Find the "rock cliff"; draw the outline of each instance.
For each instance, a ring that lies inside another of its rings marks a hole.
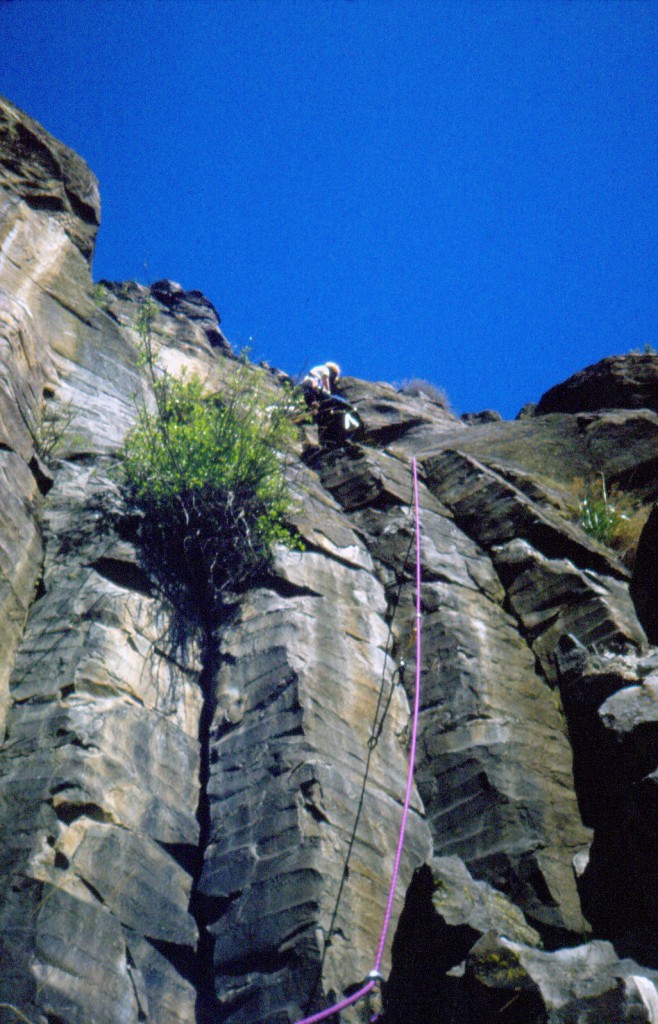
[[[607,359],[554,389],[514,423],[490,414],[458,419],[426,388],[404,391],[348,378],[343,388],[366,424],[358,445],[322,447],[312,424],[301,428],[289,484],[300,500],[293,516],[304,550],[277,549],[273,566],[248,591],[235,595],[202,642],[174,643],[175,615],[154,587],[140,548],[139,521],[124,508],[115,480],[116,453],[149,386],[137,356],[137,320],[145,297],[155,304],[153,330],[167,368],[197,370],[220,392],[238,365],[210,301],[171,282],[92,284],[90,263],[100,216],[97,182],[84,163],[5,99],[0,101],[0,860],[0,1020],[48,1024],[291,1023],[356,989],[373,967],[396,849],[408,762],[409,710],[415,671],[412,458],[420,472],[422,645],[420,731],[411,812],[381,974],[370,1008],[384,1024],[658,1021],[658,656],[655,617],[656,515],[658,452],[658,357],[652,353]],[[620,554],[585,532],[573,512],[576,487],[602,480],[621,507],[645,512]],[[379,742],[369,742],[381,686],[391,701]],[[367,1019],[359,1005],[342,1014],[345,1022]]]

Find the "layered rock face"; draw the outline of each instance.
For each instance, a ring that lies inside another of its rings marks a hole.
[[[154,336],[167,369],[198,371],[220,392],[237,367],[210,301],[171,282],[93,285],[89,267],[99,216],[97,183],[83,162],[7,101],[0,101],[0,716],[0,1020],[49,1024],[226,1021],[242,1024],[291,1024],[358,987],[374,965],[395,857],[408,764],[409,710],[418,667],[421,684],[420,731],[411,811],[382,965],[385,980],[370,1006],[383,1022],[477,1022],[658,1021],[654,970],[658,969],[656,656],[650,566],[655,565],[655,512],[644,531],[633,571],[567,514],[573,481],[601,477],[649,507],[657,497],[658,415],[645,393],[658,357],[621,357],[590,375],[615,374],[614,405],[593,400],[580,379],[525,418],[509,424],[492,415],[460,421],[423,389],[408,393],[347,378],[344,392],[358,407],[366,428],[358,445],[322,448],[312,425],[302,428],[290,484],[300,500],[293,516],[304,550],[277,549],[272,571],[228,604],[203,642],[185,641],[143,565],[138,520],[124,507],[115,482],[116,453],[149,389],[137,357],[137,320],[146,297],[155,304]],[[415,665],[414,527],[411,465],[416,458],[420,474],[422,662]],[[376,745],[371,733],[381,691],[390,705]],[[341,1018],[358,1022],[367,1010],[356,1006]]]

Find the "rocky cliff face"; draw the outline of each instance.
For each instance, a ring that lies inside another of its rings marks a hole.
[[[48,1024],[291,1023],[357,987],[373,966],[396,848],[407,767],[410,696],[414,676],[411,460],[419,460],[422,534],[421,722],[412,809],[382,970],[385,980],[371,1007],[385,1024],[471,1022],[658,1021],[658,790],[658,658],[655,616],[656,512],[641,535],[633,573],[611,549],[591,539],[567,512],[575,480],[601,477],[649,511],[658,492],[658,357],[650,354],[609,359],[548,393],[532,414],[512,423],[489,416],[458,420],[427,394],[347,379],[345,388],[367,425],[360,445],[325,449],[310,426],[301,435],[290,483],[301,499],[295,521],[306,549],[278,549],[273,570],[233,601],[202,646],[172,644],[172,612],[157,595],[140,554],[138,523],[123,510],[112,472],[117,450],[148,387],[136,358],[136,319],[145,296],[156,304],[154,330],[167,367],[197,369],[220,390],[237,366],[211,302],[170,282],[92,285],[90,263],[99,216],[97,183],[83,162],[7,101],[0,101],[0,685],[0,1020]],[[378,745],[368,747],[381,684],[393,695]],[[368,761],[368,781],[347,872],[344,867]],[[365,1019],[359,1006],[344,1013],[346,1022]]]

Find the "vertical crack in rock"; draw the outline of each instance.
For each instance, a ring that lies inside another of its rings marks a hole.
[[[397,699],[371,782],[351,866],[348,896],[341,903],[319,986],[317,975],[355,813],[386,638],[382,590],[368,571],[316,551],[279,552],[274,587],[251,590],[224,631],[214,686],[217,699],[210,731],[209,840],[199,886],[200,897],[220,901],[221,917],[207,925],[214,942],[214,976],[221,1021],[258,1022],[273,1018],[285,1006],[290,1022],[328,1003],[334,995],[361,981],[371,966],[399,824],[400,773],[404,759],[394,732],[400,731],[404,705]],[[414,820],[404,861],[403,876],[427,841],[419,820]],[[346,533],[334,514],[322,523],[325,533]],[[348,534],[349,543],[359,549],[354,534]]]
[[[213,957],[213,941],[208,925],[219,920],[229,907],[234,897],[215,899],[200,892],[199,884],[204,862],[204,857],[209,841],[211,822],[208,786],[210,777],[211,744],[210,740],[211,726],[216,712],[216,696],[214,683],[219,661],[220,629],[207,631],[200,682],[203,699],[199,717],[199,799],[197,813],[199,828],[199,840],[194,871],[191,911],[197,923],[199,934],[196,959],[195,982],[197,993],[195,1018],[199,1024],[209,1024],[220,1019],[221,1009],[215,995]]]
[[[385,1024],[469,1024],[486,1020],[656,1020],[657,903],[656,662],[651,568],[655,561],[655,514],[642,537],[630,602],[627,567],[563,516],[573,480],[601,473],[646,504],[654,503],[658,417],[646,397],[656,394],[658,356],[647,354],[606,360],[553,391],[539,414],[509,424],[487,415],[460,422],[429,393],[346,379],[343,386],[365,421],[364,445],[319,449],[313,426],[305,426],[293,486],[300,500],[294,519],[307,550],[277,551],[274,566],[219,622],[207,623],[205,647],[184,659],[167,646],[172,617],[152,590],[136,547],[136,521],[107,523],[117,497],[108,470],[135,415],[132,395],[144,393],[134,349],[136,317],[146,298],[155,303],[157,332],[167,366],[197,372],[220,390],[236,366],[210,301],[171,282],[92,285],[89,268],[98,221],[97,184],[84,163],[11,104],[0,98],[0,707],[0,993],[34,1024],[182,1024],[287,1024],[358,987],[372,966],[395,852],[407,766],[408,695],[385,652],[390,624],[394,657],[407,660],[406,686],[414,671],[410,496],[412,455],[421,458],[423,660],[421,725],[412,812],[383,967]],[[363,775],[380,680],[391,689],[391,707],[375,755],[342,900],[329,936]],[[58,439],[56,470],[44,464],[42,427],[57,410],[75,412],[74,429]],[[614,394],[618,409],[598,409],[600,395]],[[403,584],[392,624],[387,600]],[[350,1024],[366,1012],[360,1007],[343,1015]]]

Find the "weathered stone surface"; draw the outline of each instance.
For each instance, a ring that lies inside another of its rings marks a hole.
[[[254,591],[223,635],[217,685],[217,709],[211,729],[210,834],[199,890],[209,900],[207,911],[213,936],[216,994],[228,1021],[265,1021],[285,1008],[291,1021],[328,1002],[327,994],[359,982],[370,969],[383,916],[387,881],[392,870],[404,792],[404,750],[399,739],[408,721],[405,695],[396,690],[387,723],[370,762],[370,779],[349,867],[348,889],[340,904],[331,937],[328,933],[340,886],[368,753],[368,744],[382,673],[390,683],[391,666],[385,663],[384,593],[372,575],[360,568],[366,553],[358,555],[351,566],[314,553],[280,552],[276,575],[287,583],[284,597],[271,590]],[[416,798],[402,863],[402,878],[407,885],[413,869],[430,854],[430,835],[417,816],[419,806]],[[395,905],[399,911],[404,891],[401,887]],[[322,983],[317,973],[324,952]]]
[[[231,347],[219,328],[220,318],[214,306],[202,293],[197,290],[187,292],[177,283],[167,280],[162,280],[151,285],[150,290],[151,296],[172,312],[173,315],[187,326],[190,322],[201,327],[211,345],[221,349],[228,353],[232,352]]]
[[[502,419],[501,415],[495,410],[482,410],[484,411],[466,413],[462,414],[461,418],[463,422],[470,425],[474,424],[500,422]]]
[[[458,857],[435,858],[431,863],[434,882],[433,906],[437,913],[449,927],[467,925],[480,935],[493,931],[515,941],[535,946],[540,944],[540,935],[528,925],[518,908],[487,883],[474,880]]]
[[[184,946],[195,946],[197,928],[187,910],[192,880],[181,871],[175,861],[149,838],[111,824],[80,821],[80,828],[70,825],[66,838],[65,854],[71,861],[75,872],[93,892],[98,893],[103,905],[123,924],[149,938]]]
[[[571,864],[573,855],[587,846],[590,834],[581,827],[571,776],[571,753],[554,696],[536,673],[533,655],[502,606],[504,592],[487,555],[458,530],[449,512],[421,485],[424,637],[420,747],[416,776],[438,853],[460,855],[474,872],[514,897],[534,923],[552,937],[584,929]],[[315,466],[324,485],[342,502],[356,527],[363,531],[391,595],[409,556],[410,524],[403,511],[409,500],[410,465],[381,452],[349,450],[345,453],[330,451],[316,457]],[[400,597],[395,625],[399,656],[404,658],[414,619],[409,586]]]
[[[555,412],[575,413],[605,409],[652,409],[658,412],[658,355],[654,353],[631,353],[624,356],[611,356],[577,373],[564,382],[553,387],[541,397],[535,411],[537,416]]]
[[[428,486],[451,510],[459,526],[485,549],[521,537],[548,558],[567,557],[578,567],[625,579],[629,576],[628,571],[612,553],[588,537],[577,525],[566,520],[548,505],[539,505],[516,486],[469,454],[448,449],[440,455],[429,458],[422,463],[428,476]]]
[[[626,687],[609,697],[601,706],[599,711],[604,727],[614,733],[621,742],[626,736],[642,727],[656,726],[658,722],[658,671],[654,676],[645,678],[640,685]],[[649,745],[654,755],[658,748],[654,745],[657,735]],[[649,739],[643,727],[643,737]]]
[[[382,1020],[385,1024],[413,1024],[418,1021],[441,1022],[458,1019],[455,1013],[458,997],[455,972],[476,942],[486,933],[503,934],[517,942],[535,945],[539,944],[539,935],[527,923],[518,908],[486,883],[474,880],[458,857],[435,858],[414,873],[400,918],[393,947],[392,968],[383,992],[384,1010]]]
[[[187,977],[190,973],[196,984],[197,977],[192,956],[187,962],[172,954],[171,947],[162,947],[168,955],[164,955],[149,941],[125,929],[126,943],[132,964],[129,968],[139,1007],[139,1020],[154,1020],[161,1024],[176,1024],[194,1020],[198,999],[198,986]]]
[[[97,180],[80,157],[50,135],[36,122],[4,97],[0,97],[0,181],[4,188],[16,194],[34,210],[47,211],[50,219],[63,228],[83,255],[90,260],[100,220],[100,200]]]
[[[574,1021],[591,1021],[599,1024],[654,1023],[658,1006],[657,975],[650,976],[631,960],[619,960],[609,942],[596,942],[550,953],[518,944],[502,937],[487,935],[476,944],[467,958],[462,994],[460,1021],[471,1024],[502,1015],[506,1007],[514,1014],[512,1019],[529,1024],[570,1024]]]
[[[330,557],[354,566],[372,571],[373,566],[372,559],[368,550],[342,514],[341,507],[323,487],[316,472],[305,465],[301,464],[290,473],[290,487],[297,505],[291,516],[292,521],[298,530],[309,550],[318,550]]]
[[[638,490],[644,487],[655,493],[658,464],[658,416],[653,412],[641,411],[635,412],[614,411],[603,414],[576,416],[577,425],[584,437],[593,468],[610,483],[629,484]]]
[[[546,677],[552,683],[556,682],[555,650],[562,636],[569,633],[587,647],[599,647],[612,650],[639,649],[646,645],[646,637],[638,622],[627,586],[613,576],[577,569],[569,559],[545,558],[525,541],[518,539],[493,548],[493,561],[506,588],[512,611],[519,620]]]
[[[658,919],[656,900],[658,849],[658,793],[655,782],[658,753],[655,685],[658,663],[655,655],[594,656],[571,639],[563,641],[558,652],[561,691],[574,752],[574,770],[582,817],[594,829],[594,838],[589,854],[580,867],[580,887],[584,911],[599,935],[613,940],[618,950],[657,967]]]
[[[45,892],[36,923],[35,961],[33,969],[42,1012],[64,1020],[86,1019],[117,1024],[122,1021],[136,1021],[138,1017],[137,999],[129,975],[125,941],[120,924],[112,914],[98,904],[75,899],[62,889],[55,888]]]
[[[348,513],[360,508],[369,507],[386,508],[410,504],[412,495],[409,467],[384,452],[372,451],[365,452],[363,448],[352,447],[347,449],[320,450],[307,457],[308,464],[318,472],[323,485]]]
[[[468,426],[467,430],[456,433],[448,428],[437,430],[417,438],[413,429],[392,446],[390,450],[402,449],[424,460],[446,449],[456,450],[483,464],[535,500],[564,510],[569,490],[580,481],[605,479],[607,483],[650,493],[655,490],[658,449],[658,414],[649,411],[614,410],[605,412],[574,414],[553,414],[511,422],[494,422]]]
[[[629,573],[611,552],[593,541],[576,525],[567,521],[556,511],[550,491],[543,494],[541,484],[537,482],[532,490],[526,483],[522,490],[499,473],[464,453],[446,451],[427,460],[430,486],[451,509],[459,525],[480,544],[490,549],[496,569],[505,587],[511,608],[518,618],[547,679],[555,681],[554,653],[561,636],[570,633],[587,645],[601,645],[619,649],[625,646],[642,647],[646,642],[625,582]]]
[[[631,396],[643,393],[639,361],[622,360],[624,407],[533,416],[510,424],[487,415],[465,424],[425,391],[346,379],[343,387],[366,421],[362,445],[327,450],[309,427],[288,469],[304,551],[277,550],[272,569],[229,607],[200,646],[183,635],[140,561],[138,520],[124,513],[111,471],[117,449],[150,389],[138,362],[138,317],[145,301],[154,303],[153,339],[166,369],[197,372],[219,391],[238,366],[208,299],[171,281],[92,285],[88,265],[98,218],[95,181],[82,162],[9,104],[0,102],[0,702],[7,729],[0,750],[0,999],[0,1020],[21,1014],[32,1024],[227,1022],[289,1024],[358,984],[373,966],[397,843],[415,674],[415,559],[411,458],[420,458],[421,562],[421,720],[412,810],[384,958],[386,1024],[596,1020],[658,1021],[652,972],[621,961],[602,943],[549,954],[530,947],[578,941],[590,930],[642,964],[656,965],[658,793],[655,663],[629,597],[627,568],[566,518],[569,492],[577,479],[603,475],[646,504],[656,500],[658,414]],[[654,583],[647,531],[631,590],[651,644]],[[368,759],[369,773],[347,875],[343,872]],[[377,704],[387,711],[375,749],[368,748]],[[67,424],[48,453],[43,438],[63,414]],[[367,1011],[357,1007],[343,1016],[354,1023]],[[273,396],[283,376],[270,373]]]
[[[12,452],[0,451],[0,647],[2,651],[0,662],[0,742],[4,735],[8,698],[8,682],[14,655],[23,632],[29,608],[33,598],[42,557],[42,544],[35,515],[30,512],[30,504],[37,508],[39,504],[39,495],[36,481],[24,461]]]
[[[11,677],[11,704],[0,762],[0,844],[2,848],[0,993],[30,1019],[135,1021],[146,1018],[150,998],[152,1019],[185,1019],[193,1016],[196,991],[152,944],[195,951],[197,929],[188,907],[198,840],[199,711],[198,665],[179,666],[167,656],[168,614],[153,596],[134,549],[113,535],[108,513],[117,504],[103,452],[113,452],[135,416],[134,397],[142,386],[136,366],[134,327],[125,331],[93,302],[88,262],[98,214],[83,209],[85,187],[93,200],[95,181],[78,158],[20,117],[8,135],[21,143],[0,171],[0,377],[3,481],[2,568],[5,577],[2,669]],[[45,429],[62,411],[71,415],[49,470],[37,459]],[[140,949],[144,972],[126,946],[127,934]],[[211,352],[205,332],[199,327],[199,347]],[[32,185],[25,183],[29,162],[35,162]],[[16,113],[2,106],[3,125]]]
[[[444,592],[439,610],[425,617],[424,628],[426,651],[422,751],[417,780],[434,830],[436,852],[461,856],[477,876],[485,878],[517,901],[533,924],[555,941],[554,931],[581,931],[584,926],[571,871],[571,857],[589,841],[579,821],[571,774],[571,755],[557,705],[545,683],[535,674],[534,659],[503,610],[474,595],[458,605]]]
[[[358,410],[365,425],[363,440],[367,445],[375,447],[389,446],[403,438],[413,439],[413,444],[417,446],[422,443],[422,439],[436,438],[437,431],[445,429],[462,431],[465,425],[450,412],[443,403],[432,399],[419,390],[411,393],[398,391],[389,384],[363,382],[345,376],[340,383],[340,390]]]
[[[76,346],[84,335],[94,338],[96,382],[100,382],[106,356],[98,350],[99,333],[92,326],[97,311],[91,299],[89,261],[98,224],[99,203],[96,180],[80,158],[47,134],[42,128],[7,101],[0,99],[0,445],[4,448],[0,476],[0,504],[2,519],[2,544],[0,630],[4,654],[0,676],[0,733],[7,710],[6,680],[40,572],[42,553],[38,524],[40,509],[39,487],[44,493],[52,483],[38,456],[53,424],[53,408],[64,409],[70,396],[61,378],[58,351]],[[96,423],[96,435],[108,434],[108,424],[117,420],[107,405]],[[107,391],[108,386],[90,389],[77,411],[93,409],[98,391]]]
[[[64,1020],[138,1021],[142,997],[148,1000],[151,982],[138,971],[126,950],[127,930],[166,945],[195,949],[197,930],[188,908],[193,878],[189,868],[178,863],[184,850],[191,865],[200,834],[197,819],[199,755],[197,735],[200,698],[197,683],[155,650],[167,620],[155,599],[105,578],[93,566],[109,541],[99,527],[89,465],[72,463],[58,477],[45,505],[43,594],[34,605],[11,678],[12,705],[0,767],[0,845],[3,851],[3,935],[25,934],[8,977],[0,971],[0,986],[7,985],[13,1002],[32,1015],[51,1013]],[[92,483],[105,497],[113,492],[96,464]],[[190,985],[180,1005],[191,1013],[195,998]],[[79,938],[95,928],[96,946]],[[105,1005],[94,1014],[94,1000],[100,997]],[[124,579],[131,579],[127,560]]]

